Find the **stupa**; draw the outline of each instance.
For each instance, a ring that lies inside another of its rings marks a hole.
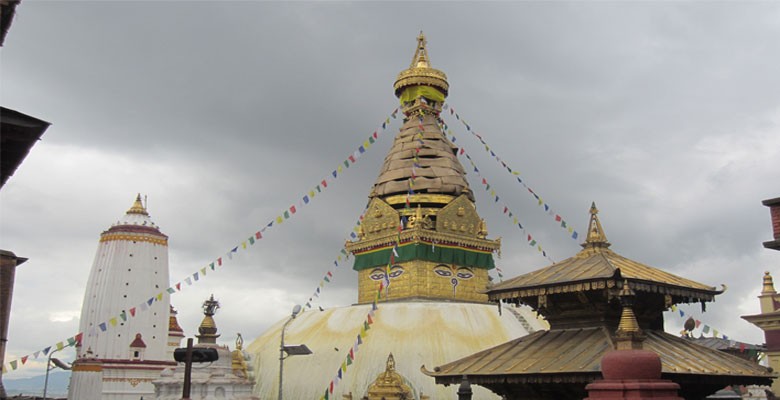
[[[155,225],[138,195],[132,206],[122,218],[101,234],[99,244],[87,283],[80,321],[80,330],[83,334],[81,342],[76,346],[77,358],[74,363],[68,397],[72,400],[91,399],[136,400],[143,396],[151,399],[154,392],[152,381],[157,378],[163,369],[176,364],[170,355],[183,336],[175,318],[171,320],[169,295],[165,290],[169,285],[168,254],[168,237]],[[156,295],[151,305],[146,300]],[[140,309],[139,304],[146,305],[145,309]]]
[[[287,358],[284,363],[284,398],[322,398],[326,390],[330,399],[372,397],[369,388],[378,376],[386,370],[388,353],[394,355],[393,372],[405,378],[404,384],[417,399],[426,396],[437,399],[455,398],[455,389],[438,386],[418,368],[423,364],[442,363],[544,328],[545,324],[528,308],[510,308],[503,311],[488,303],[484,291],[489,285],[488,270],[494,268],[493,253],[500,249],[500,241],[489,239],[485,222],[479,216],[463,168],[456,156],[458,149],[443,134],[438,118],[450,87],[446,75],[431,66],[425,38],[421,32],[410,67],[399,74],[394,86],[396,96],[400,99],[404,120],[369,195],[369,205],[357,239],[345,246],[355,257],[353,269],[358,272],[358,303],[351,306],[302,313],[287,325],[285,338],[288,343],[304,343],[313,351],[311,355]],[[255,340],[247,349],[254,356],[257,381],[255,393],[259,398],[276,398],[279,372],[279,342],[285,321],[281,321]],[[331,379],[353,345],[381,285],[381,297],[370,332],[351,365],[333,390],[329,390]],[[497,395],[476,387],[474,399],[497,399]]]
[[[587,397],[585,386],[601,377],[603,371],[602,356],[621,345],[619,326],[626,322],[619,296],[627,284],[636,293],[631,305],[631,319],[645,335],[641,347],[660,356],[663,378],[680,385],[680,397],[691,400],[700,399],[729,385],[768,385],[776,375],[766,368],[748,360],[696,344],[691,340],[664,332],[663,312],[675,304],[700,303],[702,308],[723,291],[626,258],[613,251],[600,222],[594,203],[591,207],[588,233],[582,250],[568,259],[500,283],[487,292],[492,301],[504,300],[528,305],[545,316],[550,325],[550,330],[536,332],[460,359],[455,359],[425,372],[441,384],[457,385],[465,374],[472,384],[486,387],[510,399],[519,398],[531,400],[578,400]]]
[[[243,341],[240,332],[236,340],[235,349],[231,352],[228,346],[217,344],[216,341],[219,336],[218,329],[213,317],[220,306],[213,295],[203,303],[204,317],[198,329],[198,343],[193,347],[197,348],[216,349],[219,358],[213,362],[193,366],[191,377],[190,399],[256,400],[260,399],[251,395],[253,384],[250,367],[247,362],[249,358],[243,349]],[[183,362],[175,367],[166,368],[153,383],[156,391],[154,399],[159,400],[178,400],[182,398],[185,369]]]

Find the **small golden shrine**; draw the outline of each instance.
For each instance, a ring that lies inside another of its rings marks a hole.
[[[415,399],[413,391],[407,383],[407,380],[395,370],[395,361],[391,352],[387,358],[385,371],[379,374],[375,380],[368,388],[367,393],[361,400],[408,400]],[[347,400],[352,400],[352,393],[343,396]],[[429,396],[421,395],[419,400],[428,400]]]
[[[347,242],[346,249],[356,257],[353,268],[359,272],[359,304],[373,301],[380,282],[384,283],[383,299],[443,299],[484,302],[488,299],[481,293],[488,285],[488,270],[494,268],[493,253],[500,250],[500,240],[488,240],[486,224],[477,213],[472,192],[465,178],[465,171],[457,157],[458,149],[444,134],[439,118],[449,87],[445,73],[431,67],[424,36],[421,32],[411,66],[399,74],[394,85],[396,95],[400,99],[404,123],[396,137],[369,195],[369,204],[356,241]]]

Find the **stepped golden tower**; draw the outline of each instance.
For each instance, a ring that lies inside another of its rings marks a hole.
[[[394,85],[396,96],[400,99],[404,120],[369,195],[369,204],[357,241],[347,243],[347,250],[355,255],[354,269],[359,273],[359,303],[373,302],[379,281],[387,286],[382,299],[441,299],[484,302],[488,298],[480,292],[488,285],[488,270],[494,268],[492,253],[500,249],[500,240],[487,239],[486,224],[477,213],[473,195],[465,178],[465,172],[457,157],[457,148],[445,135],[438,120],[449,89],[446,74],[430,66],[425,37],[422,32],[417,38],[418,44],[410,67],[399,74]]]

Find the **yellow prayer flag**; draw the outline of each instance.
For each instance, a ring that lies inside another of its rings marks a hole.
[[[518,224],[518,218],[516,217],[514,217],[513,222],[514,224]]]
[[[342,371],[345,372],[346,372],[347,367],[346,362],[347,361],[344,361],[341,366]]]
[[[64,346],[63,342],[59,342],[56,344],[57,350],[61,350],[65,347]]]
[[[283,222],[283,218],[280,216],[279,215],[276,219],[276,223],[279,224],[281,224]]]
[[[568,232],[571,233],[573,232],[573,228],[572,227],[568,227]]]
[[[337,172],[340,173],[344,170],[343,169],[341,165],[339,165],[337,169]]]
[[[116,317],[109,319],[109,323],[113,326],[116,326],[117,322],[117,318]]]
[[[247,243],[245,240],[243,243],[242,241],[242,245],[241,243],[243,249],[246,249],[247,247]]]
[[[370,146],[369,140],[368,142],[367,140],[363,143],[364,149],[368,149]]]
[[[202,275],[206,275],[206,267],[203,267],[200,271]]]
[[[513,173],[512,171],[513,175],[519,175],[521,174],[517,171],[513,171]]]
[[[309,193],[309,197],[313,198],[314,196],[315,198],[315,192],[312,190],[310,190]]]
[[[158,301],[162,301],[163,297],[163,292],[161,292],[156,295],[157,302]]]

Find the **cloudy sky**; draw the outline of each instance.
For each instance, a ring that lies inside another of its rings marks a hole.
[[[780,255],[760,246],[772,237],[768,210],[759,201],[780,195],[780,6],[770,2],[610,3],[430,3],[110,2],[24,1],[2,48],[2,105],[53,123],[0,193],[1,247],[30,260],[17,270],[7,361],[26,355],[75,334],[85,285],[101,232],[128,210],[137,192],[147,195],[151,217],[169,237],[171,280],[176,282],[225,253],[293,204],[351,154],[398,104],[391,87],[397,73],[409,65],[419,30],[426,31],[433,66],[447,72],[451,86],[449,103],[525,181],[574,227],[584,231],[591,201],[595,201],[613,249],[628,257],[710,285],[728,284],[729,289],[703,315],[697,305],[683,306],[684,311],[737,340],[762,343],[762,332],[738,317],[757,312],[762,271],[780,272]],[[212,293],[223,303],[216,319],[226,344],[239,332],[252,339],[307,300],[341,248],[362,208],[400,121],[395,120],[373,148],[286,223],[267,231],[264,239],[223,268],[171,297],[187,335],[193,334],[201,318],[199,304]],[[505,203],[556,261],[570,257],[580,248],[454,118],[447,116],[446,121]],[[548,265],[470,174],[469,178],[492,237],[503,237],[501,267],[509,277]],[[323,291],[322,306],[350,305],[357,297],[355,271],[341,267]],[[7,375],[7,379],[43,373],[39,362]],[[683,321],[667,312],[667,331],[676,332]]]

